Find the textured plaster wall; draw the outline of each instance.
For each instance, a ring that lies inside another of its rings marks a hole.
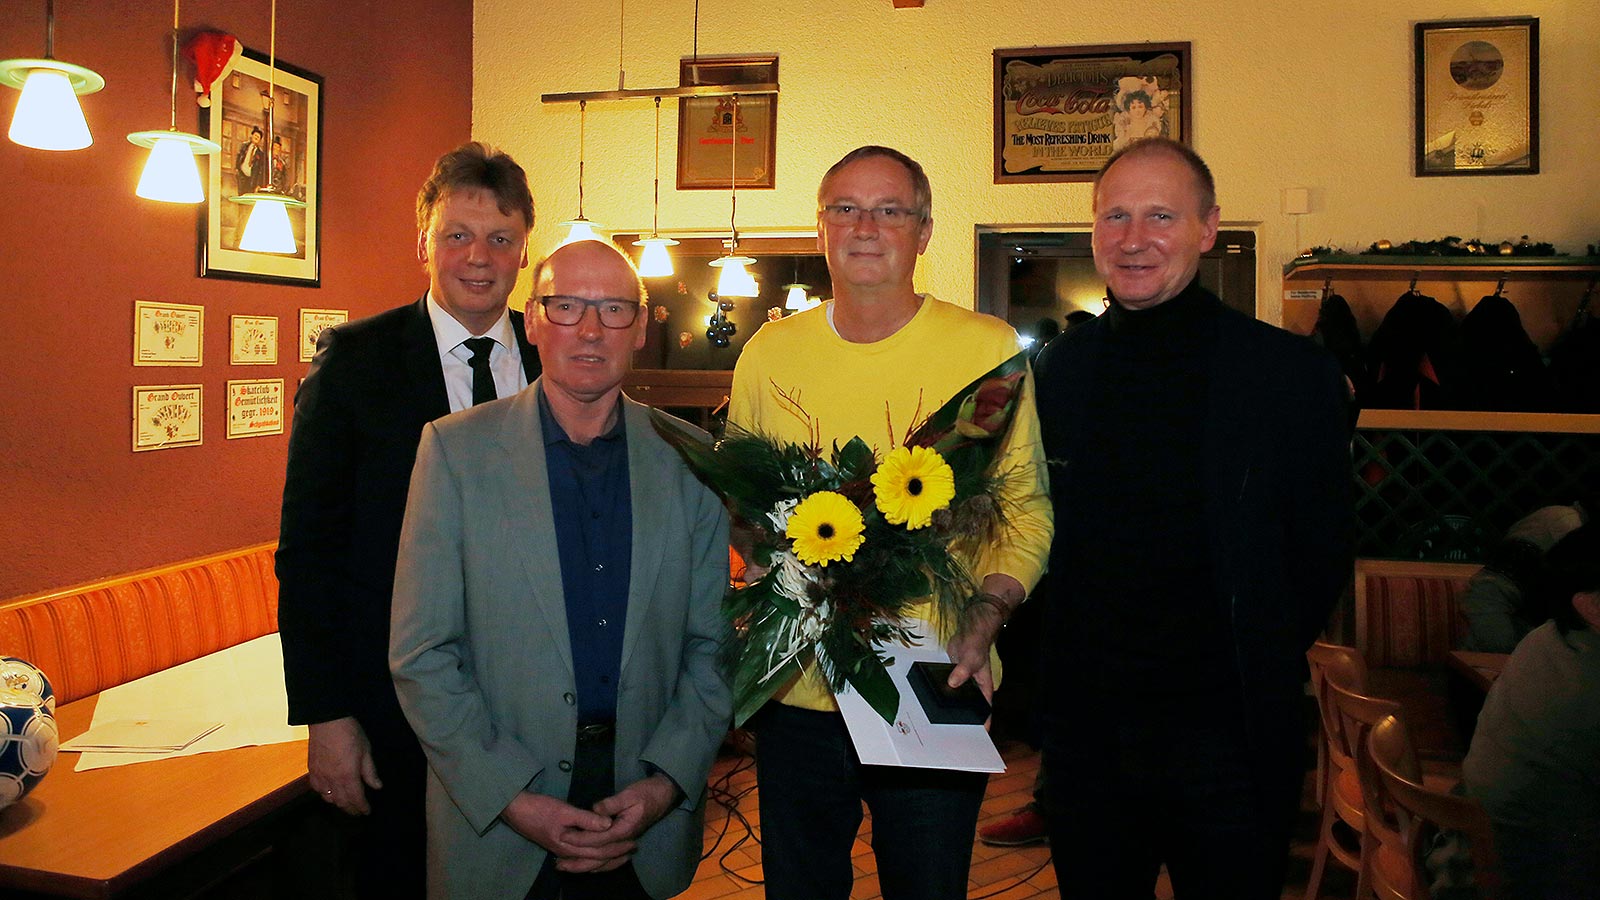
[[[1260,229],[1258,311],[1269,321],[1279,318],[1281,265],[1302,247],[1320,243],[1358,249],[1377,239],[1432,239],[1448,234],[1497,241],[1526,233],[1573,252],[1600,238],[1600,216],[1591,200],[1600,165],[1600,93],[1587,88],[1600,65],[1600,28],[1592,0],[1535,0],[1512,5],[1484,0],[1311,3],[1191,0],[1130,4],[1105,0],[929,0],[923,9],[894,10],[889,0],[700,0],[700,54],[780,54],[776,189],[739,194],[740,230],[813,225],[816,182],[827,166],[855,145],[885,142],[922,161],[934,184],[936,231],[918,274],[919,287],[958,303],[974,303],[976,225],[1085,225],[1090,218],[1088,185],[993,185],[992,178],[992,52],[995,48],[1178,41],[1192,42],[1195,145],[1216,171],[1224,221]],[[540,104],[540,93],[613,89],[618,85],[618,1],[476,0],[473,135],[502,144],[528,165],[539,212],[535,248],[550,247],[577,206],[577,104]],[[1522,14],[1541,18],[1542,173],[1535,176],[1418,179],[1412,175],[1412,25],[1415,21]],[[653,107],[642,100],[588,106],[585,214],[615,230],[649,229]],[[627,3],[622,58],[629,88],[677,84],[679,59],[691,54],[693,0]],[[673,190],[677,115],[664,103],[662,228],[727,229],[726,193]],[[1313,210],[1298,223],[1279,211],[1284,187],[1309,187]]]

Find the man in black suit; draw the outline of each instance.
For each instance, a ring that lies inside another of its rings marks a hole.
[[[535,380],[540,370],[536,352],[526,341],[522,314],[507,309],[507,298],[527,260],[526,243],[535,216],[525,173],[508,155],[473,141],[441,157],[417,199],[417,255],[429,277],[429,291],[416,302],[321,332],[314,362],[296,397],[276,565],[280,585],[279,616],[291,724],[309,724],[308,766],[311,786],[329,803],[362,820],[356,830],[356,878],[360,894],[390,898],[423,895],[425,759],[400,710],[387,664],[391,593],[409,481],[422,430],[429,421],[498,396],[510,396]]]
[[[1304,760],[1304,655],[1351,575],[1352,496],[1344,379],[1334,358],[1307,340],[1232,311],[1198,283],[1199,260],[1216,240],[1220,216],[1211,172],[1191,148],[1152,137],[1113,154],[1094,181],[1093,256],[1112,302],[1105,314],[1060,336],[1041,354],[1035,371],[1040,422],[1056,517],[1047,636],[1051,649],[1038,691],[1044,710],[1044,804],[1057,872],[1087,897],[1151,897],[1160,864],[1166,863],[1176,898],[1277,899],[1281,893]]]
[[[236,156],[235,168],[239,195],[254,193],[262,182],[265,169],[263,145],[264,136],[261,127],[253,126],[247,141],[241,143]]]

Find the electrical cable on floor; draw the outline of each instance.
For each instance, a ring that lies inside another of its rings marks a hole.
[[[741,752],[741,760],[708,786],[709,798],[727,811],[716,839],[701,857],[702,861],[715,855],[728,835],[733,820],[737,819],[745,831],[718,858],[718,863],[723,873],[746,884],[757,885],[764,882],[740,875],[728,865],[728,857],[745,844],[752,841],[759,847],[760,840],[755,829],[740,808],[741,801],[756,790],[755,784],[735,792],[730,788],[734,777],[754,767],[754,758]]]
[[[1051,865],[1053,855],[1047,855],[1043,861],[1034,869],[1012,883],[993,889],[986,893],[973,896],[969,896],[968,900],[984,900],[1002,894],[1026,883],[1041,873],[1047,867]]]

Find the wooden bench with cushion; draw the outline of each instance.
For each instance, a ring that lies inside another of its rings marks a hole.
[[[1444,668],[1449,651],[1459,647],[1468,630],[1458,602],[1471,576],[1479,570],[1479,564],[1400,560],[1358,559],[1355,567],[1356,646],[1361,650],[1370,667]]]
[[[1457,757],[1465,752],[1468,722],[1462,722],[1464,715],[1452,706],[1448,654],[1462,643],[1468,629],[1458,601],[1479,564],[1405,560],[1357,559],[1354,586],[1356,631],[1355,644],[1366,659],[1372,693],[1400,701],[1419,749],[1432,756]]]
[[[172,564],[75,587],[0,601],[0,655],[16,656],[35,664],[49,679],[60,705],[276,631],[278,587],[273,568],[274,541]]]

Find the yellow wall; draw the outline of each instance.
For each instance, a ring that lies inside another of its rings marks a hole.
[[[934,185],[935,234],[918,274],[919,287],[965,305],[974,302],[976,225],[1083,225],[1089,218],[1087,185],[994,185],[992,181],[992,52],[995,48],[1188,40],[1193,50],[1194,144],[1216,171],[1224,222],[1256,224],[1261,235],[1258,307],[1263,319],[1278,320],[1281,265],[1304,245],[1329,244],[1356,250],[1376,240],[1434,239],[1449,234],[1494,242],[1527,234],[1574,253],[1600,238],[1594,186],[1600,175],[1600,94],[1592,88],[1600,63],[1600,28],[1593,0],[1330,2],[1036,0],[929,0],[921,10],[894,10],[889,0],[701,0],[700,54],[778,53],[780,58],[776,189],[739,194],[741,231],[813,225],[816,182],[827,166],[855,145],[884,142],[922,161]],[[528,167],[540,216],[534,246],[550,247],[577,206],[578,109],[575,104],[540,104],[540,93],[615,89],[618,79],[618,3],[476,0],[473,135],[503,145]],[[1412,24],[1418,20],[1535,14],[1541,23],[1541,175],[1418,179],[1412,173]],[[585,214],[615,230],[649,229],[654,107],[642,100],[588,106]],[[691,54],[693,0],[627,3],[622,61],[630,88],[677,84],[679,58]],[[662,229],[726,230],[729,209],[726,193],[673,190],[677,118],[669,100],[663,107]],[[1313,211],[1298,223],[1279,212],[1284,187],[1310,187]]]

